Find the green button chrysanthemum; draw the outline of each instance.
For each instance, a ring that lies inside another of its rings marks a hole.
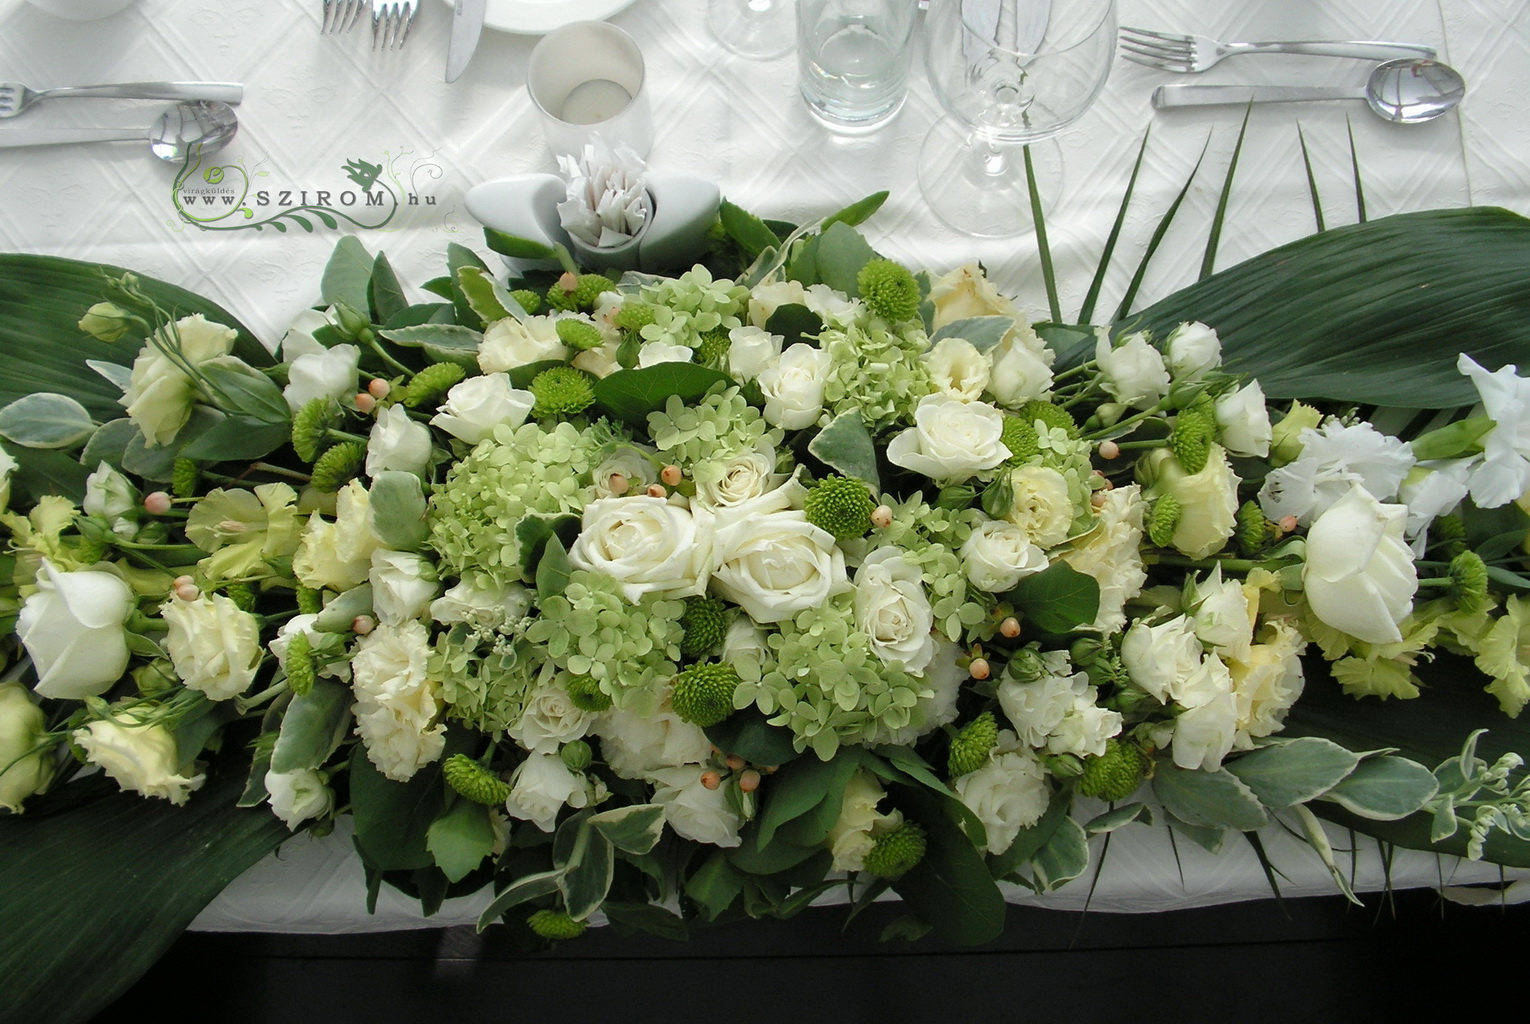
[[[465,754],[458,753],[448,758],[442,763],[442,775],[451,788],[466,799],[485,806],[496,806],[504,803],[510,793],[510,786],[478,762]]]
[[[1237,514],[1237,524],[1235,536],[1240,554],[1247,558],[1252,558],[1263,552],[1274,538],[1273,525],[1264,515],[1258,504],[1252,500],[1241,505]]]
[[[864,867],[867,872],[881,878],[896,879],[917,865],[924,857],[927,847],[926,833],[923,827],[913,822],[906,822],[898,827],[875,837],[873,848],[865,856]]]
[[[676,677],[671,695],[671,707],[681,719],[703,728],[718,724],[734,712],[733,695],[740,682],[738,672],[729,664],[710,662],[690,666]]]
[[[328,432],[338,424],[337,410],[333,402],[326,398],[315,398],[305,404],[293,414],[291,435],[294,452],[307,463],[314,463],[332,443]]]
[[[1216,433],[1215,416],[1209,401],[1198,401],[1195,405],[1181,411],[1176,415],[1169,441],[1169,445],[1177,459],[1186,472],[1193,475],[1205,468]]]
[[[559,282],[552,285],[546,294],[546,300],[553,308],[568,311],[591,311],[602,292],[613,290],[615,286],[610,279],[598,274],[579,274],[572,290],[567,289]]]
[[[284,660],[288,684],[293,693],[299,696],[304,696],[311,692],[315,681],[316,673],[311,644],[305,631],[300,629],[291,634]]]
[[[599,713],[612,708],[612,698],[601,689],[598,681],[589,676],[577,676],[570,679],[567,688],[572,703],[581,710],[591,713]]]
[[[562,418],[577,415],[594,403],[594,394],[589,377],[581,371],[568,366],[557,366],[539,373],[532,381],[529,388],[535,400],[531,415],[538,419],[556,417]]]
[[[1144,750],[1135,744],[1113,738],[1106,741],[1105,755],[1085,759],[1077,787],[1084,795],[1111,802],[1119,801],[1131,795],[1147,775],[1150,761]]]
[[[200,468],[194,460],[183,458],[178,458],[173,462],[171,489],[175,497],[186,498],[195,495],[200,481]]]
[[[1006,415],[1003,420],[1001,441],[1011,454],[1010,463],[1017,465],[1027,463],[1040,453],[1039,435],[1031,422],[1017,415]]]
[[[857,276],[857,285],[861,298],[875,315],[893,323],[900,323],[917,318],[920,297],[917,282],[908,270],[895,262],[883,259],[873,259],[861,268]]]
[[[1183,504],[1172,495],[1162,495],[1153,503],[1149,519],[1147,533],[1152,543],[1160,547],[1169,547],[1183,515]]]
[[[587,927],[585,922],[574,920],[567,912],[544,909],[535,912],[528,917],[528,926],[540,937],[552,940],[568,940],[576,938],[583,934]]]
[[[1043,421],[1049,429],[1063,429],[1070,438],[1078,438],[1079,432],[1077,424],[1068,410],[1042,399],[1033,399],[1023,404],[1017,411],[1017,415],[1028,424],[1033,424],[1037,420]]]
[[[655,311],[653,306],[645,302],[631,301],[622,305],[617,311],[613,319],[614,325],[621,330],[629,332],[639,332],[643,328],[655,322]]]
[[[534,291],[527,289],[518,289],[511,292],[511,297],[527,314],[536,315],[542,307],[542,297]]]
[[[838,540],[846,540],[864,536],[871,526],[871,514],[876,509],[865,483],[857,479],[833,475],[820,480],[807,494],[804,501],[804,513],[809,522],[830,533]]]
[[[997,742],[998,728],[996,719],[992,712],[983,712],[966,725],[952,738],[948,759],[948,775],[953,780],[976,770],[986,764]]]
[[[441,362],[430,365],[416,373],[405,390],[403,401],[407,407],[416,408],[434,400],[443,395],[467,376],[464,368],[454,363]]]
[[[728,619],[724,604],[720,600],[704,596],[692,596],[685,600],[685,612],[680,621],[685,632],[680,645],[682,654],[688,657],[698,657],[714,649],[722,643],[728,627]]]
[[[599,348],[605,341],[599,330],[593,323],[575,318],[563,318],[555,321],[555,329],[558,337],[566,347],[576,351],[585,351]]]
[[[1466,550],[1456,556],[1449,564],[1450,594],[1460,611],[1471,614],[1481,610],[1488,599],[1488,572],[1483,559],[1474,551]]]
[[[313,465],[310,484],[317,490],[327,492],[336,492],[362,471],[366,455],[365,444],[355,441],[343,441],[326,450]]]

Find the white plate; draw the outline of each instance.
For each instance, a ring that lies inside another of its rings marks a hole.
[[[635,0],[488,0],[484,23],[488,28],[516,34],[541,35],[573,22],[591,20],[603,20],[629,6]],[[444,0],[449,7],[455,0]]]

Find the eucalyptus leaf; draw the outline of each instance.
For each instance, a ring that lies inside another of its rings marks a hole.
[[[1278,810],[1313,799],[1335,786],[1355,769],[1360,760],[1355,754],[1331,741],[1317,737],[1303,737],[1274,742],[1231,760],[1225,766],[1227,771],[1249,787],[1265,807]]]
[[[1384,756],[1363,760],[1348,777],[1324,794],[1323,799],[1331,801],[1362,817],[1375,820],[1399,820],[1422,809],[1438,792],[1438,783],[1433,773],[1423,765],[1404,757]]]
[[[420,478],[412,472],[391,470],[380,472],[374,476],[369,491],[368,516],[373,531],[386,548],[401,551],[418,551],[430,533],[427,518],[427,503]]]
[[[724,199],[719,206],[718,215],[723,229],[751,258],[770,248],[779,246],[781,241],[759,217]]]
[[[271,771],[282,773],[319,768],[336,751],[348,732],[351,720],[350,708],[354,698],[348,687],[326,679],[317,679],[309,693],[295,696],[287,707],[271,757]]]
[[[929,341],[932,346],[946,338],[958,338],[966,340],[981,352],[988,352],[995,348],[1004,337],[1016,324],[1015,318],[1002,316],[980,316],[960,319],[944,325],[931,335]]]
[[[31,448],[50,449],[73,447],[87,440],[97,428],[87,408],[67,395],[44,392],[21,397],[0,409],[0,436],[16,444]]]
[[[851,297],[859,296],[858,274],[867,263],[876,258],[876,253],[855,228],[842,221],[834,221],[818,237],[816,274],[822,282]]]
[[[476,353],[483,335],[475,330],[454,324],[428,323],[410,327],[378,331],[383,338],[406,347],[416,347],[438,351],[449,351],[463,353]]]
[[[1188,824],[1220,829],[1250,831],[1268,824],[1268,814],[1251,789],[1235,776],[1223,769],[1211,771],[1183,769],[1171,762],[1159,760],[1153,779],[1153,793],[1171,814]]]
[[[472,801],[459,798],[446,813],[432,822],[427,831],[426,845],[436,865],[450,882],[458,882],[469,875],[493,852],[495,836],[488,808]]]
[[[93,468],[104,462],[121,471],[127,448],[134,438],[142,438],[139,428],[125,417],[106,422],[97,428],[86,443],[78,458],[81,465]]]
[[[350,633],[356,617],[373,613],[373,593],[370,583],[364,583],[343,592],[323,607],[312,625],[315,630],[330,633]]]
[[[814,436],[808,447],[810,454],[841,475],[860,480],[877,493],[880,489],[876,447],[859,411],[851,410],[837,416]]]

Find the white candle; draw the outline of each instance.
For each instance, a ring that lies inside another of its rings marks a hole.
[[[594,124],[610,119],[623,110],[632,100],[631,94],[618,83],[605,79],[595,79],[580,84],[570,92],[564,102],[559,117],[565,122],[575,124]]]

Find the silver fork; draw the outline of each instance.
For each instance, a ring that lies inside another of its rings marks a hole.
[[[409,31],[418,12],[418,3],[414,0],[372,0],[373,49],[398,49],[406,42]]]
[[[0,82],[0,119],[17,116],[42,99],[73,97],[186,100],[212,100],[237,105],[243,97],[243,86],[238,83],[196,82],[145,82],[67,87],[35,90],[16,82]]]
[[[323,0],[323,20],[321,26],[321,33],[337,33],[347,31],[355,26],[363,6],[364,0]]]
[[[1424,45],[1392,42],[1358,41],[1222,42],[1203,36],[1165,33],[1121,26],[1119,36],[1122,57],[1130,61],[1162,70],[1180,73],[1199,73],[1207,70],[1228,56],[1253,53],[1287,53],[1381,60],[1408,57],[1436,58],[1435,49]]]

